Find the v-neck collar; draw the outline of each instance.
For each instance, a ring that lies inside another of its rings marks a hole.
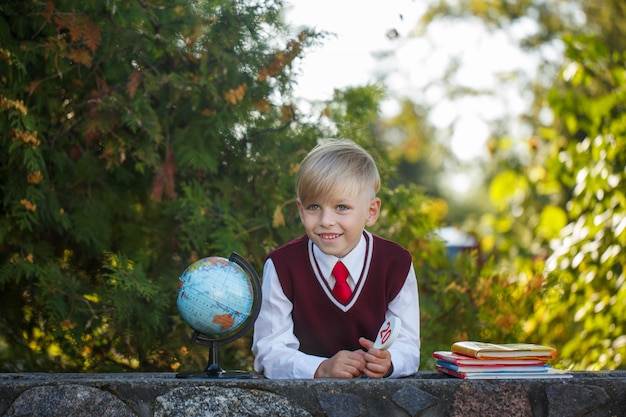
[[[329,299],[338,307],[344,311],[349,310],[356,301],[365,283],[369,270],[372,254],[372,249],[373,241],[372,236],[369,232],[365,231],[356,247],[345,257],[340,259],[334,256],[325,254],[309,239],[308,246],[309,258],[311,265],[319,284],[323,289]],[[344,305],[335,298],[332,293],[332,289],[327,278],[330,274],[335,264],[338,260],[344,262],[355,284],[352,295],[347,305]]]

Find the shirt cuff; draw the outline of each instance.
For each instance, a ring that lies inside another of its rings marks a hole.
[[[313,379],[316,371],[320,365],[326,358],[315,356],[309,355],[301,359],[298,364],[294,368],[294,378],[299,379]]]

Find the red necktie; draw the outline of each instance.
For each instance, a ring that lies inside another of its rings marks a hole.
[[[344,264],[340,261],[338,261],[333,269],[332,274],[335,278],[336,282],[332,292],[335,297],[342,303],[345,304],[350,297],[352,293],[352,291],[347,283],[347,279],[349,275],[348,271]]]

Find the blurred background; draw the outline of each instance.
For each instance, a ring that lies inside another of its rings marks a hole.
[[[346,136],[373,153],[383,174],[382,216],[372,231],[401,243],[412,252],[419,282],[422,333],[421,370],[434,370],[433,350],[447,350],[455,340],[541,343],[558,348],[557,368],[582,370],[625,369],[626,247],[626,107],[626,5],[617,0],[427,1],[192,0],[103,1],[51,0],[46,3],[8,0],[0,6],[0,372],[102,372],[194,370],[207,366],[207,348],[190,342],[191,330],[183,323],[176,308],[178,277],[189,264],[203,257],[241,253],[259,273],[268,252],[303,233],[296,211],[294,181],[300,159],[322,138]],[[232,369],[252,369],[249,335],[220,348],[222,366]]]

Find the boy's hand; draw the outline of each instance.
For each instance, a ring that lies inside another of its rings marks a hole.
[[[359,342],[367,351],[363,357],[367,365],[363,369],[363,373],[370,378],[383,378],[387,376],[391,373],[392,369],[391,355],[388,351],[379,349],[373,348],[374,342],[371,341],[363,337],[359,338]]]
[[[323,361],[316,370],[314,377],[317,378],[345,378],[347,379],[360,376],[364,370],[366,363],[364,357],[367,353],[361,350],[355,351],[351,351],[343,350],[338,352],[333,356]]]

